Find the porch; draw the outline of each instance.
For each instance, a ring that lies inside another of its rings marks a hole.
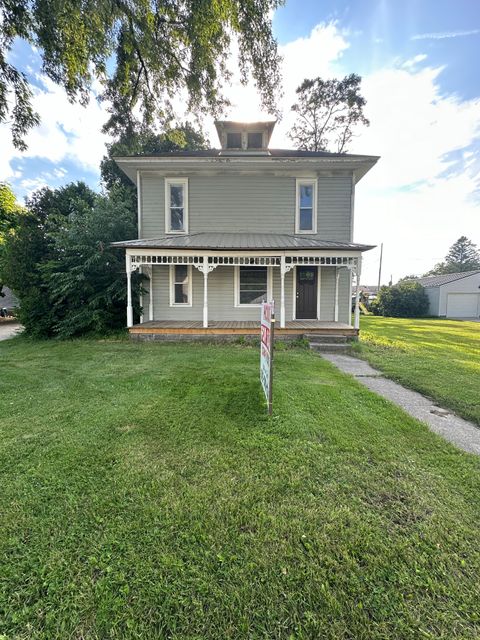
[[[146,321],[140,324],[136,324],[129,328],[129,332],[132,337],[139,339],[157,336],[166,336],[170,335],[183,336],[258,336],[260,332],[260,321],[210,321],[205,328],[202,321],[175,321],[165,320],[163,321]],[[315,336],[341,336],[354,339],[358,334],[358,330],[350,325],[340,322],[332,322],[312,320],[285,321],[285,327],[280,327],[278,321],[275,328],[275,335],[279,337],[299,337],[304,335]]]
[[[147,333],[151,329],[158,333],[174,333],[178,330],[205,335],[236,333],[246,335],[255,333],[258,327],[260,296],[277,301],[277,330],[297,335],[314,330],[349,330],[352,335],[357,335],[359,326],[358,289],[361,260],[360,246],[348,249],[306,251],[267,250],[261,251],[212,251],[133,248],[127,245],[126,260],[128,304],[127,311],[127,326],[132,334]],[[131,272],[139,270],[147,281],[140,303],[144,313],[139,322],[145,327],[134,326],[131,286]],[[355,321],[352,328],[350,312],[352,282],[354,278],[356,287]],[[250,282],[241,280],[243,275],[260,277],[264,281],[253,288]]]

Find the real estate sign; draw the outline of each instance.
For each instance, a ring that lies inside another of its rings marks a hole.
[[[272,414],[272,370],[273,358],[274,318],[274,301],[270,302],[263,302],[261,306],[261,341],[260,348],[261,352],[260,363],[260,379],[267,401],[269,414]]]

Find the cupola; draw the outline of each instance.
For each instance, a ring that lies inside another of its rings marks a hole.
[[[276,121],[251,122],[247,123],[243,122],[227,121],[216,121],[215,124],[220,142],[222,155],[250,154],[267,155],[269,154],[268,148],[270,140]]]

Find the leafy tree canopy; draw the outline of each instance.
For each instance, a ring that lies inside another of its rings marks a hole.
[[[48,0],[0,0],[0,123],[10,121],[13,142],[18,149],[25,149],[24,135],[40,121],[32,106],[32,91],[28,78],[12,61],[8,55],[14,41],[18,37],[37,47],[42,59],[42,71],[57,84],[64,87],[71,100],[86,104],[95,78],[103,85],[103,99],[108,101],[110,117],[104,129],[116,135],[135,126],[136,116],[147,125],[157,120],[166,122],[173,112],[172,98],[182,92],[189,109],[198,113],[207,112],[217,115],[226,105],[222,90],[222,83],[229,78],[227,63],[231,45],[235,41],[238,47],[238,63],[242,80],[253,77],[265,108],[276,114],[276,100],[280,79],[277,44],[272,34],[271,13],[283,0],[210,0],[175,2],[168,0],[138,0],[134,2],[123,0],[63,0],[59,3]]]
[[[370,308],[375,315],[380,315],[390,317],[419,317],[424,316],[428,313],[429,303],[428,297],[424,289],[419,283],[402,281],[393,286],[385,286],[381,287],[378,296],[372,303]]]
[[[14,233],[7,238],[1,269],[1,275],[20,300],[21,306],[18,315],[28,335],[39,337],[66,337],[91,332],[106,332],[125,325],[126,296],[124,254],[111,247],[110,243],[119,240],[135,238],[136,234],[135,218],[127,204],[97,194],[81,181],[55,190],[45,188],[36,192],[26,203],[27,214],[23,215]],[[139,276],[134,279],[134,286],[138,295]]]
[[[6,241],[9,235],[13,234],[20,221],[20,217],[25,210],[17,202],[16,197],[10,185],[5,182],[0,182],[0,296],[3,296],[2,289],[3,285],[1,279],[1,265]]]
[[[299,149],[313,151],[334,151],[338,153],[346,152],[355,130],[360,125],[368,126],[369,122],[363,112],[366,101],[360,94],[361,76],[351,74],[342,79],[323,80],[319,77],[310,80],[306,79],[296,90],[298,101],[291,108],[296,115],[296,119],[289,136]]]
[[[439,263],[430,271],[425,276],[438,275],[452,273],[463,272],[480,269],[480,253],[477,249],[475,244],[465,236],[461,236],[450,248],[443,262]]]
[[[145,126],[136,127],[134,131],[126,131],[119,135],[117,140],[107,146],[107,154],[101,162],[101,175],[102,183],[109,192],[116,188],[121,187],[125,188],[133,199],[132,203],[136,206],[136,194],[135,187],[128,178],[113,160],[115,156],[143,154],[152,154],[186,149],[193,150],[208,149],[209,143],[202,131],[195,128],[188,122],[177,127],[173,127],[160,134]]]
[[[23,207],[17,202],[16,197],[10,185],[5,182],[0,182],[0,245],[4,242],[7,234],[13,231],[18,222],[19,217],[24,211]]]

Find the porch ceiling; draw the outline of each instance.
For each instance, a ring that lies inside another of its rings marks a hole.
[[[195,233],[187,235],[166,236],[153,239],[141,239],[112,243],[114,246],[133,249],[183,249],[217,251],[226,251],[279,250],[283,251],[319,250],[353,251],[362,252],[375,248],[371,245],[359,244],[346,242],[322,240],[302,235],[270,234],[254,233]]]

